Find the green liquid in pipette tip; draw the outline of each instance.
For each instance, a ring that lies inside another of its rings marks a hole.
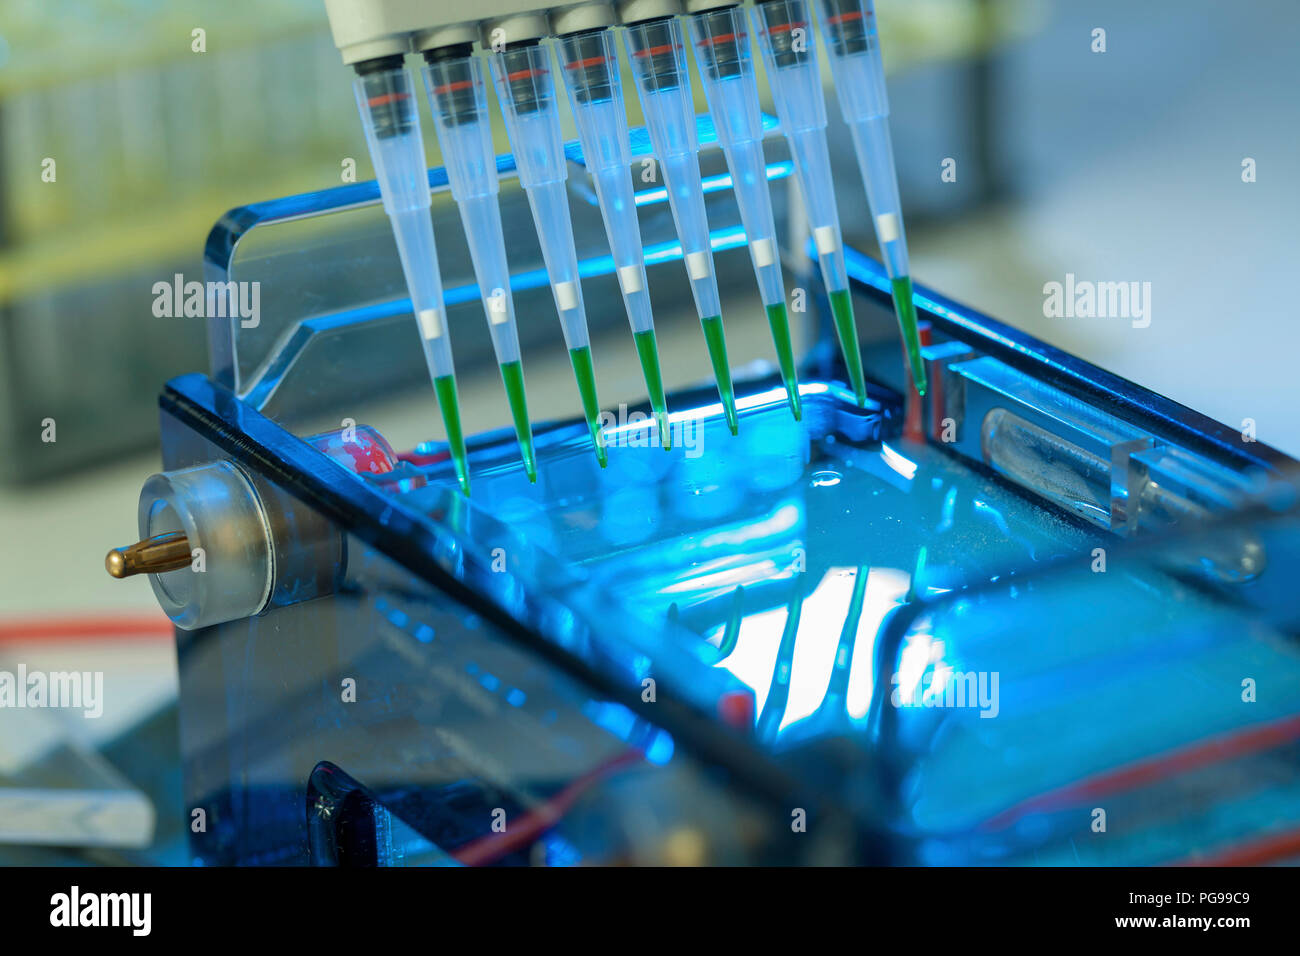
[[[737,644],[743,618],[744,596],[744,588],[741,584],[732,592],[732,605],[719,647],[719,660],[725,659],[733,652]]]
[[[801,420],[801,406],[787,311],[784,303],[765,306],[778,358],[778,362],[786,389],[791,410],[796,421]]]
[[[912,283],[909,276],[902,276],[891,279],[893,298],[896,312],[902,333],[914,384],[919,394],[924,395],[927,390],[927,378],[921,355],[916,313],[913,301]]]
[[[858,335],[853,310],[851,292],[846,289],[829,292],[829,299],[833,320],[857,403],[861,407],[866,407],[867,395]]]
[[[735,402],[733,385],[729,367],[725,337],[721,316],[712,316],[701,319],[710,359],[729,430],[735,436],[738,432],[738,417]]]
[[[641,332],[634,332],[634,339],[656,421],[659,429],[661,445],[664,450],[670,450],[672,446],[671,432],[666,409],[666,401],[654,329],[648,329]]]
[[[447,375],[434,378],[434,387],[446,430],[449,449],[457,476],[462,489],[466,497],[470,495],[467,455],[461,421],[457,389],[454,375]]]
[[[537,471],[531,426],[527,409],[523,372],[521,362],[517,360],[501,364],[500,368],[521,453],[529,481],[535,483],[537,479]]]
[[[579,389],[582,405],[596,451],[598,461],[603,469],[607,464],[607,454],[600,425],[600,413],[595,384],[594,368],[590,348],[585,346],[570,350],[571,362]]]

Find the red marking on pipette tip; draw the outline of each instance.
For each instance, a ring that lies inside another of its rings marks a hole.
[[[1281,862],[1300,857],[1300,829],[1294,829],[1241,843],[1204,855],[1191,856],[1175,862],[1174,866],[1199,867],[1225,867],[1258,866]]]
[[[435,87],[434,92],[436,96],[469,88],[473,86],[473,81],[469,80],[460,80],[441,86]]]
[[[850,11],[827,18],[826,22],[832,25],[836,25],[856,19],[865,19],[867,15],[864,11],[859,10],[857,11]]]
[[[565,64],[566,69],[572,70],[583,69],[592,66],[603,64],[607,62],[607,58],[602,55],[598,55]]]
[[[507,80],[512,82],[519,79],[545,76],[549,72],[543,68],[529,68],[518,70],[507,74]]]
[[[672,44],[664,44],[636,51],[632,56],[640,58],[650,56],[657,56],[676,50],[676,45]]]
[[[367,105],[373,108],[404,100],[410,97],[408,93],[387,93],[372,97],[367,100]]]
[[[451,854],[457,861],[467,866],[479,866],[491,864],[529,846],[557,824],[585,791],[608,775],[631,764],[640,762],[644,756],[641,750],[632,747],[575,779],[552,798],[544,801],[511,823],[508,830],[481,837],[455,850]]]
[[[904,437],[910,441],[924,442],[925,438],[923,414],[923,403],[912,378],[910,362],[904,345],[903,361],[907,385],[907,391],[905,403]],[[918,339],[922,347],[929,346],[932,341],[932,330],[929,322],[923,320],[917,322]],[[935,409],[942,405],[932,404]],[[929,383],[932,390],[934,383]]]
[[[743,38],[743,34],[730,33],[713,36],[705,36],[698,41],[698,45],[703,46],[710,46],[722,43],[733,42]]]
[[[746,729],[753,726],[755,715],[755,703],[752,693],[743,691],[729,691],[722,694],[718,703],[718,717],[727,725],[737,729]]]
[[[769,26],[766,31],[770,34],[778,34],[793,31],[791,30],[804,28],[808,25],[802,22],[796,23],[786,23]]]
[[[1003,829],[1018,819],[1032,812],[1052,812],[1071,806],[1156,783],[1177,775],[1203,769],[1225,760],[1234,759],[1275,748],[1300,738],[1300,715],[1213,736],[1172,751],[1136,761],[1034,796],[991,817],[979,827],[983,830]]]

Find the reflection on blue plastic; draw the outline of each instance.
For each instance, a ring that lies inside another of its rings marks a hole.
[[[550,867],[570,867],[577,866],[582,860],[580,851],[556,832],[553,831],[541,839],[544,849],[546,865]]]
[[[243,397],[253,408],[262,408],[271,396],[313,337],[412,313],[410,298],[399,298],[303,320],[276,354],[265,371]],[[717,229],[710,234],[711,246],[716,252],[745,246],[746,239],[743,227]],[[683,255],[680,242],[669,241],[645,247],[645,260],[647,264],[677,260]],[[615,270],[612,255],[600,255],[579,262],[579,274],[583,279],[610,274]],[[515,273],[511,282],[512,290],[517,292],[547,286],[548,279],[544,268]],[[481,300],[477,284],[471,283],[444,291],[444,302],[449,307]],[[440,450],[429,444],[431,450]]]
[[[702,178],[702,187],[705,194],[731,189],[733,183],[730,173],[725,173]],[[664,202],[668,199],[666,186],[640,191],[635,194],[635,203],[638,207]],[[776,181],[790,176],[793,171],[793,163],[786,161],[768,163],[765,171],[768,181]]]
[[[671,759],[674,748],[671,736],[665,732],[646,723],[625,707],[614,702],[591,700],[584,707],[584,713],[594,723],[633,746],[642,750],[647,761],[657,765],[664,765]]]

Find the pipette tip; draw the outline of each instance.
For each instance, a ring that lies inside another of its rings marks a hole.
[[[801,404],[787,311],[784,302],[766,306],[766,310],[790,407],[795,421],[801,421]]]
[[[449,450],[461,489],[467,498],[470,494],[470,489],[467,456],[461,420],[455,376],[450,374],[434,378],[435,391],[446,430]]]
[[[829,299],[833,320],[857,404],[860,408],[867,405],[867,394],[858,335],[853,310],[851,292],[846,289],[829,292]]]
[[[666,401],[655,333],[653,328],[634,333],[634,339],[659,433],[661,446],[665,450],[671,450],[672,444],[671,431],[666,406]]]
[[[894,304],[901,331],[914,385],[920,395],[926,395],[928,382],[922,357],[911,281],[909,276],[899,276],[891,280]]]
[[[733,436],[738,434],[738,419],[724,333],[721,316],[702,317],[701,323],[706,339],[710,359],[729,430]]]
[[[537,483],[537,468],[532,434],[525,394],[524,380],[521,361],[516,360],[500,364],[500,368],[523,462],[530,483]]]
[[[570,349],[571,362],[579,390],[581,400],[598,461],[602,468],[607,467],[607,453],[603,434],[600,423],[600,413],[595,384],[594,366],[589,345]]]

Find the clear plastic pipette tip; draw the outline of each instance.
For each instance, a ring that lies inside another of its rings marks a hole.
[[[749,39],[744,14],[739,6],[706,11],[692,16],[690,22],[696,56],[714,126],[728,164],[761,297],[763,301],[791,411],[797,421],[802,415],[793,345],[790,334],[779,251],[762,146],[763,131]]]
[[[855,398],[860,407],[867,403],[865,378],[844,256],[842,232],[838,215],[826,133],[827,117],[816,43],[808,41],[811,18],[809,0],[761,0],[751,11],[758,46],[763,56],[770,89],[783,133],[789,146],[820,270],[828,292],[832,318]]]
[[[672,447],[638,219],[630,172],[631,154],[616,51],[610,30],[597,30],[561,37],[555,46],[564,82],[582,146],[585,164],[594,184],[617,276],[663,447]]]
[[[738,433],[738,419],[728,358],[697,155],[698,147],[695,110],[680,21],[668,17],[631,25],[624,32],[626,51],[632,64],[647,129],[668,194],[670,208],[682,248],[683,259],[729,430],[733,435]]]
[[[553,296],[596,454],[602,467],[608,463],[602,435],[589,338],[566,186],[567,170],[549,54],[535,43],[493,52],[490,62],[494,83],[514,155],[520,183],[526,191]]]
[[[412,96],[410,75],[398,61],[372,61],[360,68],[353,87],[386,212],[390,220],[427,363],[447,433],[449,451],[462,490],[469,495],[469,473],[440,277],[432,227],[430,195],[418,116]]]
[[[850,128],[882,255],[891,283],[894,305],[913,382],[919,394],[925,394],[928,384],[921,353],[898,186],[888,122],[889,109],[873,0],[819,0],[823,27],[837,96],[844,120]]]
[[[524,466],[530,482],[536,482],[537,468],[527,403],[498,197],[499,187],[482,67],[475,57],[440,51],[427,52],[423,73],[429,102],[451,188],[466,235],[486,319],[506,394]]]

